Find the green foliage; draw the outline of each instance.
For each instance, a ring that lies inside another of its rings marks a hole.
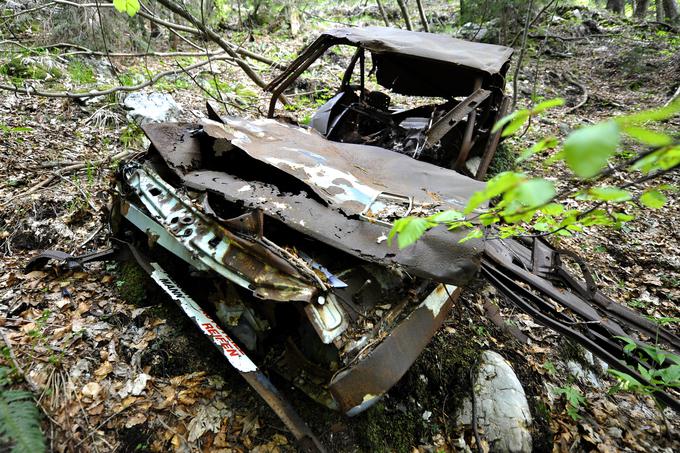
[[[605,166],[609,157],[613,155],[620,143],[620,132],[619,125],[612,121],[605,123],[582,128],[570,134],[564,143],[564,149],[565,161],[572,171],[578,176],[582,178],[586,178],[594,176]]]
[[[117,11],[123,13],[127,13],[131,18],[140,10],[140,5],[138,0],[113,0],[114,7]]]
[[[616,337],[624,342],[623,352],[636,356],[639,360],[637,371],[647,383],[641,382],[627,373],[610,369],[609,373],[617,379],[618,383],[612,390],[613,393],[622,390],[651,395],[657,392],[672,389],[680,389],[680,356],[662,350],[655,345],[640,345],[628,337]]]
[[[410,217],[396,221],[389,235],[390,240],[397,235],[400,249],[414,243],[426,231],[439,224],[446,224],[450,230],[463,227],[470,230],[460,242],[476,238],[491,237],[482,228],[494,225],[498,238],[526,235],[533,231],[543,235],[551,234],[569,236],[592,226],[619,228],[636,217],[625,210],[634,205],[658,210],[668,202],[665,193],[676,189],[667,185],[648,188],[638,198],[628,189],[635,181],[623,187],[600,185],[598,179],[611,158],[617,155],[624,135],[642,145],[654,147],[646,153],[633,155],[628,163],[619,164],[620,171],[639,172],[644,175],[672,169],[680,165],[680,143],[669,134],[650,129],[649,123],[668,119],[680,112],[680,101],[665,107],[623,116],[598,124],[577,129],[568,135],[561,148],[546,162],[550,165],[563,160],[581,182],[558,195],[553,182],[542,178],[532,178],[515,171],[506,171],[498,174],[488,181],[484,189],[473,194],[460,217],[441,219],[435,215],[423,218]],[[516,111],[500,120],[494,127],[496,131],[503,128],[503,135],[509,135],[517,131],[533,116],[563,104],[563,100],[557,99],[543,102],[530,109]],[[524,161],[546,150],[559,148],[559,141],[554,137],[547,137],[523,151],[517,161]],[[588,202],[590,207],[581,209],[568,209],[570,199]]]
[[[582,406],[585,402],[585,398],[577,387],[572,385],[563,387],[556,388],[552,391],[558,395],[565,396],[567,414],[575,421],[580,419],[581,417],[579,413]]]
[[[44,452],[46,448],[40,427],[39,414],[30,392],[8,389],[10,369],[0,366],[0,443],[9,443],[13,445],[12,453],[33,453]]]
[[[521,128],[529,119],[531,117],[542,113],[548,109],[560,106],[564,104],[564,99],[558,98],[546,101],[537,104],[533,109],[524,109],[518,110],[506,116],[497,122],[491,132],[495,132],[503,128],[502,136],[505,137],[513,134]]]
[[[77,60],[74,60],[69,63],[68,68],[68,72],[74,82],[81,85],[85,84],[96,83],[96,78],[93,69],[89,66],[81,61]]]

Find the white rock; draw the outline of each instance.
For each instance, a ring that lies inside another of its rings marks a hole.
[[[126,97],[124,101],[124,106],[131,111],[128,112],[128,119],[141,125],[149,123],[159,122],[176,121],[182,109],[169,94],[161,93],[151,93],[133,92]]]
[[[474,382],[475,404],[477,423],[483,438],[488,442],[491,452],[532,452],[532,438],[529,430],[532,420],[527,400],[522,386],[508,362],[496,352],[486,350],[482,355],[479,370]],[[464,403],[459,413],[457,423],[464,425],[472,425],[472,407],[471,402],[468,398]]]

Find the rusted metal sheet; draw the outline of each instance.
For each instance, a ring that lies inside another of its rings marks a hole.
[[[502,88],[513,50],[509,47],[465,41],[440,34],[424,33],[384,27],[358,27],[327,30],[314,43],[310,44],[288,68],[265,88],[276,96],[281,93],[284,89],[331,46],[345,44],[367,49],[372,53],[378,84],[401,94],[419,96],[466,96],[472,92],[475,78],[481,75],[484,79],[484,88],[496,87]],[[275,101],[273,97],[269,114],[272,115]]]
[[[455,66],[468,68],[492,74],[500,73],[514,51],[511,47],[473,42],[458,39],[442,34],[416,32],[395,28],[374,26],[367,27],[338,28],[326,31],[324,35],[340,39],[378,53],[389,52],[450,63]]]
[[[448,209],[462,210],[473,193],[483,188],[483,184],[458,173],[404,156],[379,147],[333,142],[326,139],[315,131],[288,125],[269,119],[252,120],[224,118],[225,125],[209,120],[202,121],[203,131],[215,140],[213,144],[214,152],[228,152],[228,143],[245,152],[252,157],[287,173],[302,181],[332,207],[337,207],[349,216],[358,215],[381,193],[388,192],[412,199],[418,208],[436,211]]]
[[[337,373],[328,386],[341,410],[351,416],[361,412],[374,403],[405,374],[445,319],[453,303],[459,297],[460,289],[449,285],[439,285],[413,312],[392,331],[390,335],[367,356],[348,368]]]
[[[178,196],[174,189],[154,173],[134,164],[124,169],[124,176],[129,188],[133,189],[153,218],[167,231],[168,239],[179,243],[180,250],[186,249],[192,259],[198,261],[206,268],[214,270],[240,286],[252,290],[254,295],[262,299],[282,301],[312,301],[319,289],[312,281],[287,261],[260,244],[235,235],[225,228],[209,219],[195,209],[190,201]],[[143,231],[147,231],[152,225],[137,225]],[[165,231],[158,231],[152,240],[157,240]],[[129,212],[122,212],[125,217]]]
[[[436,228],[427,232],[418,243],[406,250],[399,250],[395,245],[387,246],[386,239],[391,227],[366,221],[327,206],[304,193],[294,194],[281,192],[274,184],[267,182],[268,174],[261,175],[262,181],[246,180],[227,172],[204,168],[198,137],[191,135],[197,124],[175,124],[172,136],[182,137],[185,142],[182,148],[163,147],[162,137],[166,136],[170,128],[166,125],[160,133],[156,125],[151,124],[144,126],[144,130],[154,146],[168,164],[189,188],[216,193],[228,201],[242,204],[246,208],[261,209],[267,217],[283,221],[289,227],[357,257],[373,262],[401,266],[411,274],[457,285],[463,285],[473,277],[479,266],[479,255],[483,248],[482,241],[472,240],[460,245],[458,241],[466,232],[450,232],[443,228]],[[482,186],[482,184],[451,171],[383,150],[375,160],[365,155],[360,158],[371,169],[383,164],[390,166],[390,160],[396,157],[405,159],[392,173],[396,181],[408,179],[402,176],[420,168],[411,181],[395,182],[396,188],[388,191],[399,190],[400,185],[418,201],[431,200],[437,209],[458,208],[464,203],[464,198]],[[421,187],[431,187],[430,178],[441,186],[441,196],[435,192],[428,193]],[[360,203],[346,204],[351,213],[360,214],[366,205]],[[362,185],[377,184],[372,176]],[[192,162],[191,167],[180,167],[180,162]],[[363,146],[370,152],[378,148]],[[389,174],[385,168],[376,173]],[[273,155],[279,147],[272,147]],[[437,204],[432,196],[441,200]],[[326,196],[331,200],[332,193]]]

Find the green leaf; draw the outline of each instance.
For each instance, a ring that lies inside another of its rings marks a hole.
[[[458,241],[459,243],[463,243],[473,239],[483,238],[483,231],[480,229],[475,229],[470,231],[467,235]]]
[[[460,220],[464,218],[464,214],[462,212],[454,210],[448,210],[446,211],[442,211],[433,215],[429,216],[427,219],[433,222],[438,223],[447,223]]]
[[[626,373],[611,369],[609,369],[608,373],[615,377],[621,384],[621,389],[625,390],[636,391],[641,391],[646,387],[636,379],[630,375]]]
[[[544,214],[554,216],[561,214],[564,210],[564,206],[560,204],[556,203],[551,203],[547,205],[542,207],[541,210]]]
[[[10,440],[14,445],[12,452],[17,452],[36,453],[45,451],[45,445],[42,433],[40,427],[40,415],[34,403],[32,394],[28,392],[13,390],[2,390],[0,393],[0,441]]]
[[[590,195],[595,198],[602,201],[607,201],[620,202],[630,200],[632,197],[630,193],[624,190],[620,189],[616,187],[606,186],[596,187],[590,189],[589,192]]]
[[[672,137],[665,134],[650,130],[645,128],[634,126],[628,126],[624,128],[624,132],[631,137],[644,144],[652,147],[665,146],[671,144],[673,141]]]
[[[680,100],[676,100],[675,102],[661,108],[649,110],[626,116],[621,117],[616,120],[618,122],[625,125],[636,124],[652,121],[662,121],[671,118],[680,112]]]
[[[140,5],[138,0],[113,0],[113,4],[116,10],[121,13],[125,12],[131,17],[135,15],[140,9]]]
[[[523,116],[524,118],[528,118],[529,112],[528,110],[519,110],[509,114],[502,118],[496,123],[492,129],[492,133],[496,132],[515,119],[519,116]]]
[[[529,148],[524,150],[516,160],[517,163],[521,162],[527,159],[533,155],[542,151],[546,149],[551,149],[557,146],[558,142],[556,137],[549,137],[543,139],[535,144]]]
[[[512,194],[523,206],[530,207],[537,207],[551,200],[556,194],[555,188],[553,183],[544,179],[533,179],[519,184]]]
[[[542,102],[538,104],[532,109],[531,113],[535,115],[541,113],[546,110],[552,108],[564,105],[565,104],[565,100],[561,98],[554,98],[556,99],[547,100]]]
[[[504,129],[501,135],[502,137],[506,137],[511,135],[521,128],[528,119],[530,115],[529,111],[523,110],[515,112],[519,114],[514,118],[510,122]]]
[[[429,229],[436,225],[424,218],[412,217],[408,217],[396,220],[388,236],[388,245],[391,245],[391,242],[395,234],[397,235],[397,242],[399,249],[402,249],[413,244]]]
[[[640,202],[644,205],[650,208],[654,209],[658,209],[664,206],[667,201],[666,197],[658,190],[654,189],[644,192],[640,197]]]
[[[564,145],[565,159],[568,165],[579,177],[586,178],[596,175],[606,164],[609,157],[614,154],[620,143],[620,132],[618,124],[613,121],[582,128],[575,131],[570,134],[565,141]]]

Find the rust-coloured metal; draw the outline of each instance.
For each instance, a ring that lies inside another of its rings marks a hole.
[[[391,227],[358,219],[366,205],[359,202],[342,202],[339,207],[347,208],[352,215],[348,215],[340,209],[331,209],[319,199],[306,193],[293,194],[282,191],[266,180],[272,176],[263,172],[257,180],[239,178],[237,168],[232,172],[221,171],[207,164],[200,150],[200,140],[196,132],[198,124],[174,123],[170,125],[145,125],[144,131],[169,167],[189,188],[218,194],[226,200],[248,208],[261,210],[266,218],[280,220],[293,229],[345,252],[368,261],[391,265],[396,263],[415,275],[457,285],[465,284],[478,271],[481,240],[472,240],[462,244],[457,243],[467,232],[450,232],[443,228],[436,228],[427,232],[416,245],[401,251],[394,244],[387,246],[386,239]],[[333,151],[328,156],[338,162],[342,170],[354,175],[361,186],[377,191],[388,185],[389,192],[401,192],[413,197],[418,204],[431,203],[432,212],[441,209],[462,209],[471,194],[482,188],[483,184],[454,172],[376,147],[329,142],[314,131],[300,132],[291,127],[267,119],[249,123],[241,119],[242,140],[252,140],[249,149],[264,162],[269,157],[307,156],[299,151],[282,150],[284,146],[304,151],[310,155],[325,156],[327,148]],[[310,186],[309,193],[323,195],[330,203],[341,190],[347,191],[349,181],[338,181],[336,189]],[[182,138],[182,147],[168,147],[164,142],[168,136]],[[247,124],[251,124],[261,132],[248,132]],[[314,161],[310,158],[297,163],[313,165]],[[220,131],[219,125],[211,124],[216,136]],[[296,174],[290,166],[280,167]],[[246,166],[253,165],[245,160],[239,164]],[[268,139],[270,131],[278,133]],[[272,166],[272,172],[279,171],[278,167]],[[440,266],[440,262],[447,262],[447,266]]]
[[[431,146],[436,144],[440,140],[461,121],[467,117],[484,101],[492,94],[487,90],[477,89],[469,96],[458,104],[434,124],[427,132],[427,144]]]
[[[495,154],[499,144],[502,132],[502,128],[490,135],[482,155],[482,159],[475,175],[476,179],[481,180],[485,178],[488,169]],[[511,100],[508,96],[504,96],[501,102],[496,116],[494,119],[494,124],[504,116],[507,114],[510,107]]]
[[[376,401],[404,375],[441,325],[459,294],[461,289],[440,285],[427,297],[441,302],[428,307],[427,299],[391,332],[369,355],[348,368],[339,372],[330,382],[329,388],[341,410],[351,416],[365,409]]]

